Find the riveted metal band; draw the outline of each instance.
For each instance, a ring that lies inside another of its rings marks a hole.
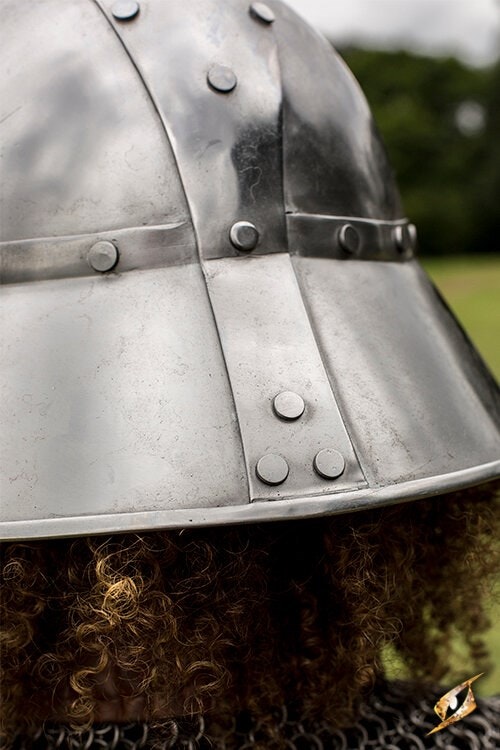
[[[338,492],[367,486],[340,413],[313,333],[289,254],[278,254],[258,258],[213,260],[205,263],[205,276],[229,375],[239,422],[249,480],[251,501],[294,497]],[[320,476],[315,467],[315,456],[324,449],[337,450],[345,460],[345,470],[334,477]],[[304,410],[295,420],[284,420],[277,415],[274,405],[275,397],[283,391],[291,391],[304,401]],[[273,455],[273,469],[269,481],[259,468],[261,459]]]
[[[119,255],[119,260],[114,269],[119,272],[184,264],[197,261],[196,245],[192,225],[185,222],[170,225],[124,229],[93,234],[39,239],[0,243],[0,283],[4,284],[95,275],[95,271],[88,259],[89,252],[100,240],[114,243]]]
[[[92,275],[93,271],[87,256],[92,246],[100,240],[114,242],[120,255],[116,270],[122,272],[147,268],[164,267],[197,261],[196,244],[192,225],[186,221],[169,225],[124,229],[93,234],[17,241],[0,243],[0,284]],[[287,217],[290,247],[292,254],[313,257],[331,257],[339,259],[379,260],[401,262],[413,256],[412,248],[399,245],[396,229],[406,229],[410,239],[412,225],[405,222],[386,222],[347,217],[336,217],[295,214]],[[359,240],[357,247],[352,251],[343,246],[342,231],[347,227]]]
[[[398,261],[408,260],[414,255],[416,248],[416,234],[414,226],[406,220],[384,221],[354,217],[343,217],[296,213],[287,216],[290,253],[304,256],[367,260]],[[346,228],[352,237],[350,246],[344,239]],[[401,237],[406,238],[406,243],[401,242]]]
[[[283,203],[282,166],[281,83],[277,49],[272,24],[257,23],[245,3],[221,3],[217,0],[194,0],[187,5],[184,0],[169,0],[169,2],[151,2],[133,22],[125,24],[116,21],[111,12],[112,2],[98,2],[124,45],[155,103],[172,145],[191,211],[201,258],[236,256],[238,252],[230,238],[230,229],[236,221],[248,221],[255,225],[260,238],[256,253],[285,252],[287,248],[286,227]],[[224,71],[224,75],[214,76],[214,71]],[[168,44],[164,36],[168,28]]]
[[[39,239],[0,243],[0,283],[16,283],[39,280],[85,276],[91,275],[93,271],[87,256],[92,246],[100,240],[114,242],[119,253],[119,262],[115,269],[120,272],[175,265],[197,261],[196,244],[192,225],[186,221],[169,225],[124,229],[93,234]],[[400,262],[408,259],[414,254],[409,246],[403,247],[398,242],[397,229],[407,231],[407,237],[411,239],[413,225],[403,222],[385,222],[356,218],[294,214],[287,217],[290,248],[293,254],[314,257],[331,257],[339,259],[379,260]],[[342,232],[346,227],[358,240],[358,246],[352,251],[344,245]]]

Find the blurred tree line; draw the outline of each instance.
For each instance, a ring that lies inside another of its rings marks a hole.
[[[494,252],[500,250],[500,62],[491,68],[475,69],[467,67],[457,60],[422,57],[405,52],[384,52],[351,48],[339,51],[359,81],[369,102],[386,145],[401,190],[406,215],[417,225],[421,254],[438,255]]]

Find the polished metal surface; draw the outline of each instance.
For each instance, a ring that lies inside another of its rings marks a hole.
[[[0,302],[2,340],[0,386],[1,537],[25,538],[321,516],[400,502],[477,484],[500,474],[499,389],[413,257],[416,245],[415,228],[403,218],[393,180],[363,95],[330,46],[280,3],[270,0],[274,24],[258,18],[245,0],[147,0],[132,24],[115,19],[112,2],[7,0],[1,32],[5,82],[0,101],[3,130],[0,258],[3,287]],[[224,94],[206,84],[213,65],[233,70],[238,86]],[[288,465],[280,484],[266,484],[265,458],[272,454]],[[111,251],[92,260],[92,247]]]
[[[326,448],[318,452],[314,458],[313,465],[317,473],[324,478],[329,479],[334,479],[341,475],[345,468],[345,461],[341,453],[334,449]]]
[[[99,516],[112,514],[118,529],[129,513],[164,514],[175,508],[198,509],[215,505],[220,507],[248,502],[248,486],[238,426],[229,385],[201,269],[196,263],[120,274],[96,274],[86,277],[3,286],[0,302],[0,328],[2,334],[0,467],[4,473],[1,482],[1,519],[24,523],[29,536],[39,534],[38,520],[53,519],[55,534],[60,520],[81,516],[80,532],[100,532]]]
[[[293,261],[325,365],[336,385],[335,393],[351,439],[370,487],[440,476],[500,459],[500,401],[498,388],[416,261],[401,263],[342,261],[296,257]],[[331,442],[343,454],[343,448]]]
[[[291,391],[283,391],[273,398],[273,407],[276,414],[278,417],[288,420],[295,420],[303,415],[305,408],[305,404],[303,398],[298,394]]]
[[[117,264],[119,256],[117,247],[112,242],[105,240],[100,240],[93,245],[90,250],[87,257],[89,264],[94,271],[105,272],[110,271]]]
[[[285,202],[287,212],[371,218],[382,220],[394,220],[403,218],[399,195],[385,151],[364,96],[349,70],[327,40],[309,27],[285,4],[269,3],[277,13],[273,29],[278,41],[283,90],[283,129]]]
[[[267,454],[259,459],[256,465],[256,473],[258,478],[264,483],[271,486],[282,484],[287,479],[289,472],[289,468],[288,464],[284,458],[276,454]]]
[[[90,0],[45,0],[38,2],[23,0],[4,0],[0,36],[2,71],[0,86],[0,118],[2,122],[2,147],[0,151],[0,241],[34,240],[185,222],[190,224],[190,215],[173,155],[155,107],[122,45],[95,3]],[[142,13],[132,24],[119,24],[122,29],[142,24]]]
[[[131,20],[136,17],[140,9],[139,3],[134,0],[118,0],[113,3],[111,10],[114,18],[118,20],[125,21]]]
[[[271,8],[266,4],[262,2],[253,2],[250,6],[250,13],[261,21],[265,23],[269,24],[273,23],[275,19],[275,15]]]
[[[230,234],[230,239],[234,247],[239,250],[248,252],[252,250],[257,246],[259,239],[259,233],[255,225],[250,222],[244,221],[238,221],[231,227]]]

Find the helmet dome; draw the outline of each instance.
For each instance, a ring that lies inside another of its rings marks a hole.
[[[279,1],[249,3],[244,0],[161,1],[7,0],[3,9],[3,189],[1,199],[2,343],[1,533],[4,538],[46,537],[162,527],[248,522],[338,513],[405,501],[479,483],[499,474],[499,389],[415,259],[415,229],[404,216],[391,170],[362,91],[330,44]]]

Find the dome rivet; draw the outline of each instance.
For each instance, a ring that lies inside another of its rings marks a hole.
[[[277,416],[283,419],[291,421],[300,418],[304,412],[305,408],[305,402],[299,394],[291,391],[284,391],[275,396],[273,403],[274,410]]]
[[[338,235],[338,241],[342,249],[349,254],[353,254],[357,252],[360,246],[360,237],[358,232],[352,224],[346,223],[340,229]]]
[[[139,3],[134,0],[118,0],[112,5],[111,11],[114,18],[121,21],[131,20],[136,17],[140,9]]]
[[[338,477],[344,472],[345,466],[345,460],[341,453],[334,449],[323,449],[317,453],[314,459],[313,464],[315,471],[322,477],[326,479],[334,479]]]
[[[116,264],[119,256],[117,248],[112,242],[103,240],[95,243],[89,251],[87,258],[90,265],[95,271],[102,272],[110,271]]]
[[[274,13],[270,7],[264,3],[260,2],[254,2],[249,6],[250,14],[265,23],[270,24],[274,22],[275,18]]]
[[[259,239],[259,233],[255,225],[247,221],[238,221],[233,224],[230,230],[230,240],[234,247],[239,250],[248,252],[252,250],[257,246]]]
[[[266,484],[271,485],[278,485],[282,483],[287,479],[289,472],[289,467],[286,461],[280,456],[276,454],[266,454],[259,459],[256,466],[256,474],[259,479]]]
[[[394,241],[397,249],[402,255],[407,255],[413,252],[416,248],[417,234],[415,224],[405,224],[403,225],[398,225],[394,227],[393,234]]]
[[[237,79],[235,74],[231,68],[220,64],[213,64],[210,68],[207,74],[207,80],[210,86],[215,90],[221,93],[229,93],[237,86]]]

